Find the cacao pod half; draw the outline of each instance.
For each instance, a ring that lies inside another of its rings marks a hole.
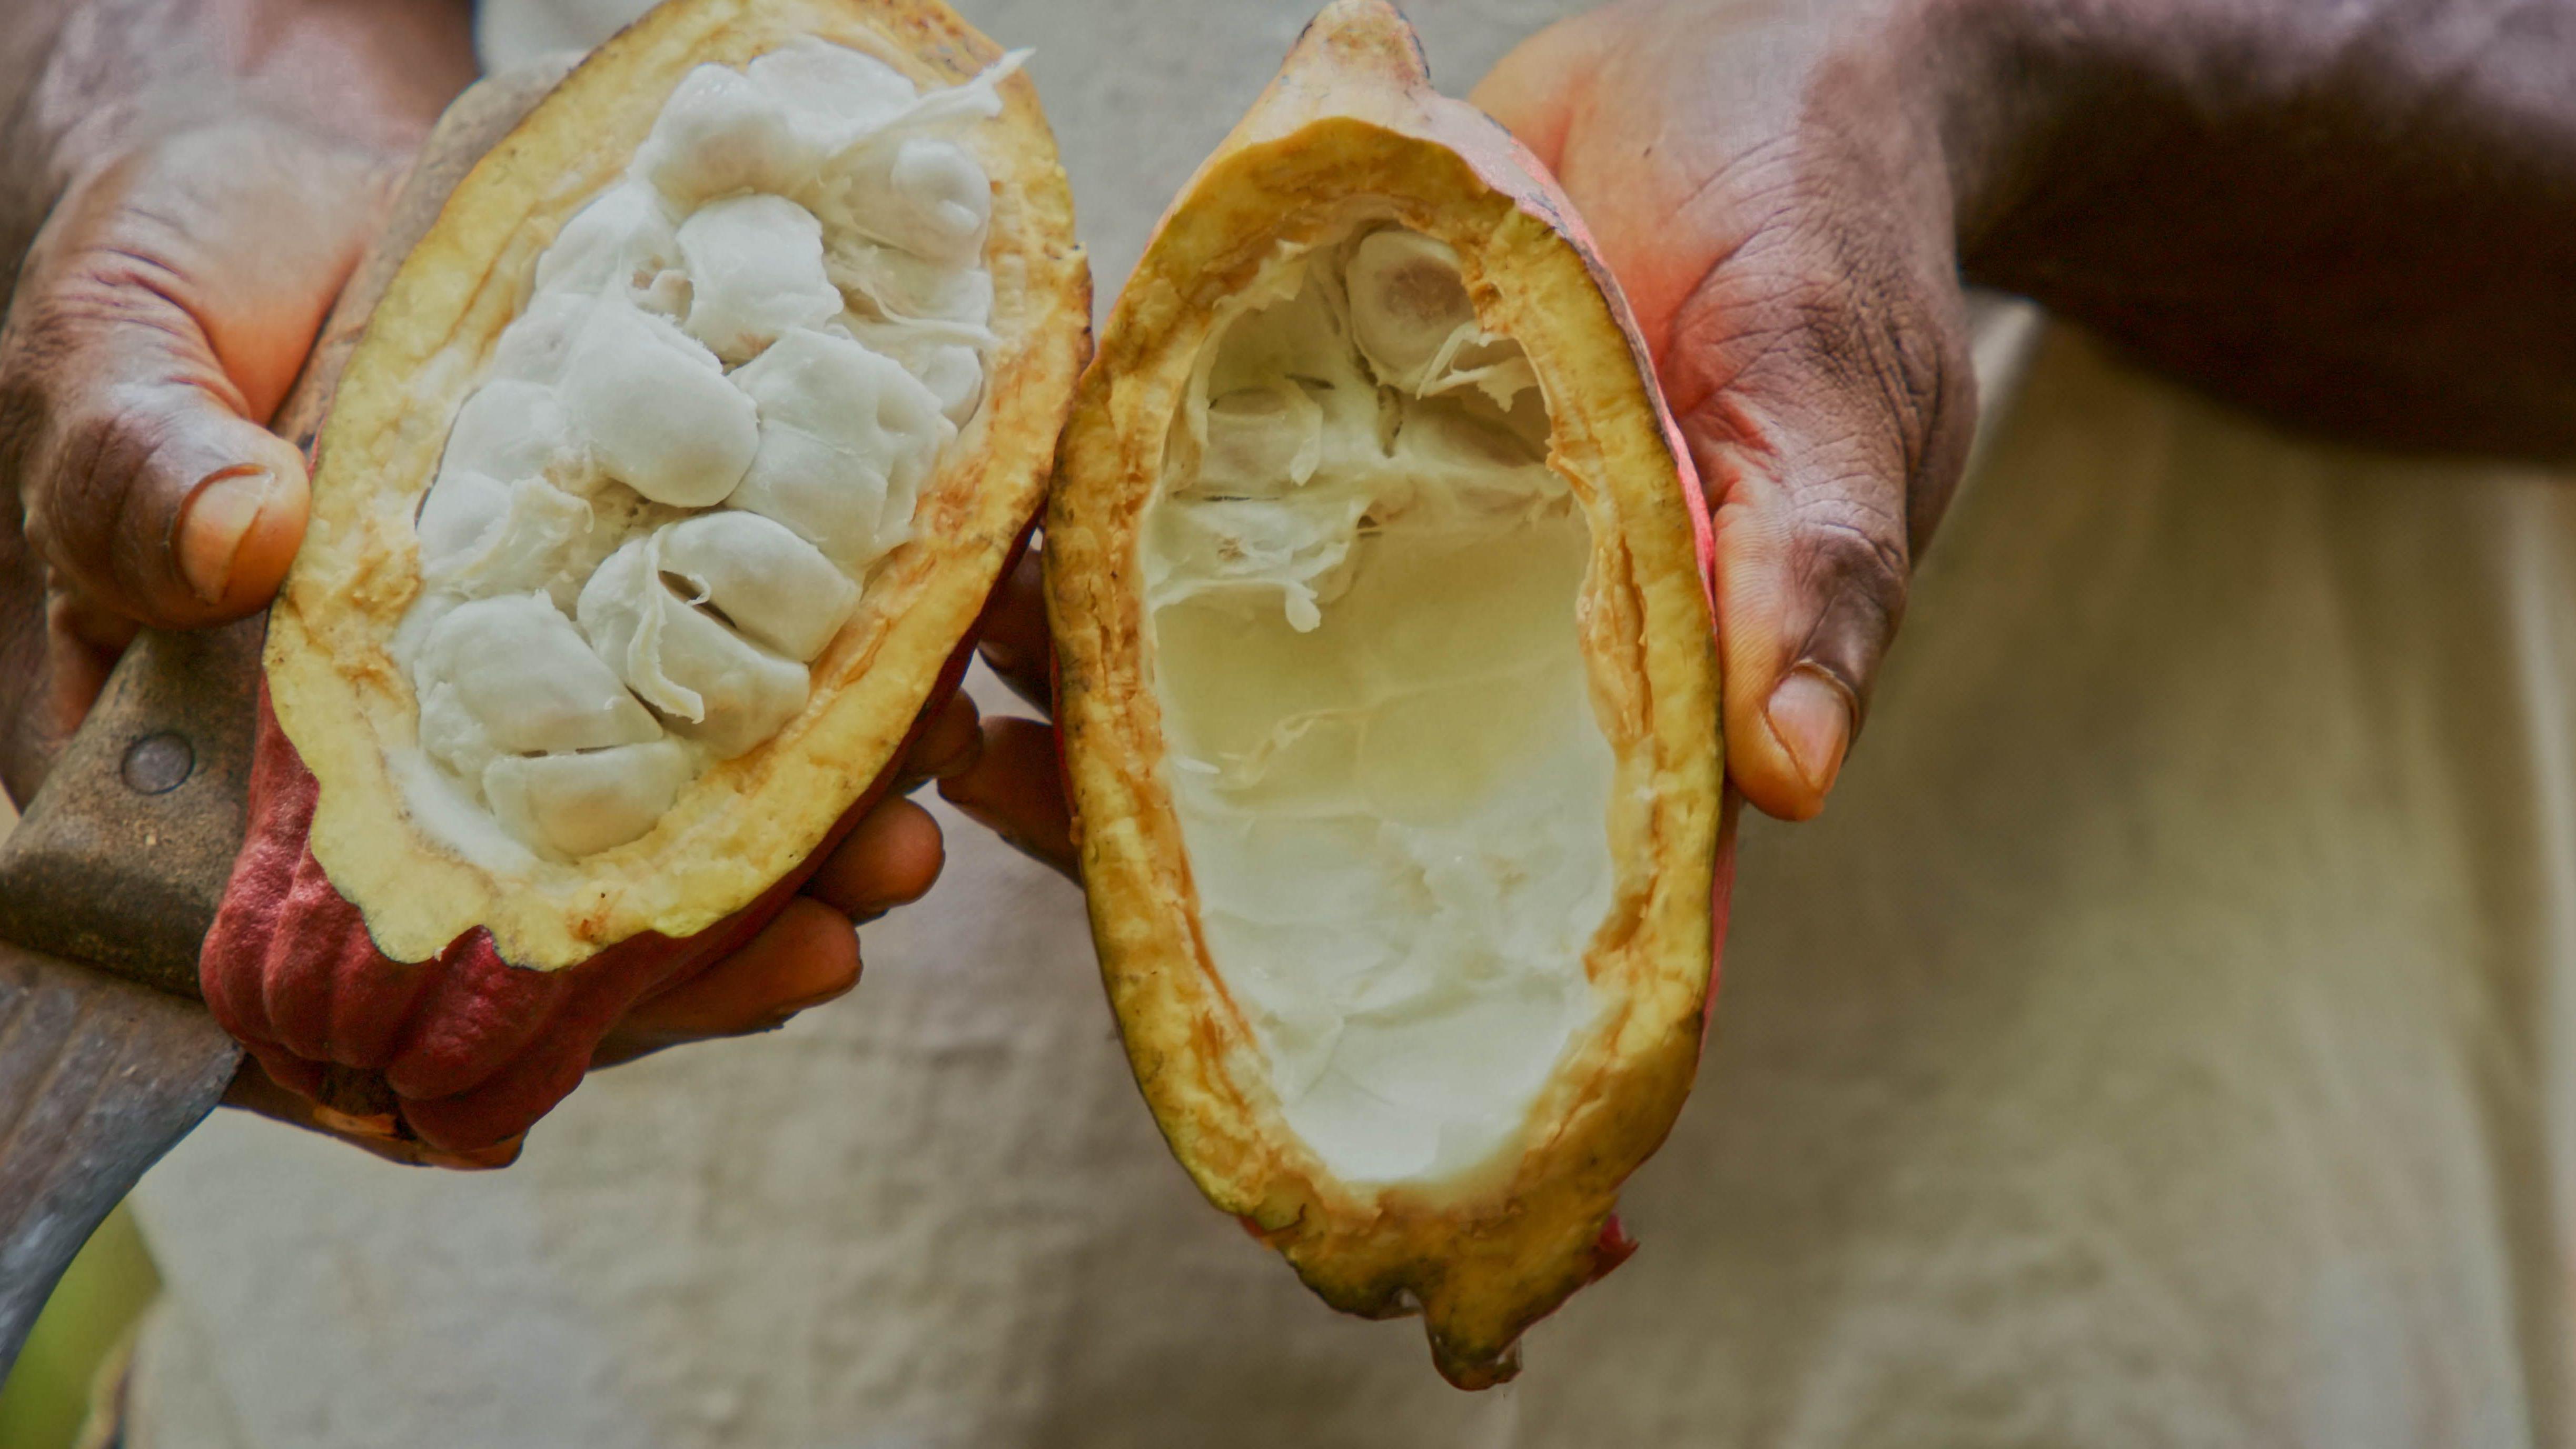
[[[1724,900],[1717,672],[1708,591],[1709,525],[1698,487],[1620,293],[1551,178],[1490,119],[1433,91],[1411,30],[1383,0],[1337,0],[1307,30],[1271,87],[1170,208],[1108,320],[1069,424],[1045,534],[1066,754],[1097,951],[1134,1070],[1170,1146],[1207,1196],[1274,1247],[1335,1308],[1372,1316],[1423,1312],[1440,1372],[1466,1388],[1515,1373],[1518,1335],[1629,1250],[1612,1214],[1617,1187],[1665,1138],[1695,1071]]]
[[[1018,62],[932,0],[670,0],[591,55],[476,163],[390,279],[342,373],[315,446],[311,524],[269,623],[248,839],[200,965],[207,1003],[281,1083],[380,1128],[464,1152],[513,1138],[577,1083],[602,1035],[635,1001],[749,939],[882,789],[926,702],[955,682],[977,612],[1032,523],[1088,339],[1089,283],[1052,137]]]

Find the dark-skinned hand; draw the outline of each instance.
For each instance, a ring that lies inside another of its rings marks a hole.
[[[26,249],[0,338],[0,650],[0,780],[23,802],[139,627],[201,628],[263,609],[301,541],[308,489],[303,458],[265,426],[287,394],[335,296],[376,233],[416,148],[446,102],[474,77],[467,8],[450,0],[89,0],[24,0],[32,8],[0,15],[0,95],[19,102],[20,134],[0,134],[0,264]],[[764,1031],[855,986],[862,965],[853,925],[921,897],[944,864],[940,828],[907,792],[973,766],[983,743],[973,702],[956,693],[938,700],[887,795],[776,918],[744,948],[641,1001],[602,1044],[593,1065],[621,1062],[681,1042]],[[251,1069],[234,1086],[234,1103],[326,1131],[347,1126]],[[372,1152],[456,1167],[509,1162],[518,1142],[462,1157],[344,1130]]]

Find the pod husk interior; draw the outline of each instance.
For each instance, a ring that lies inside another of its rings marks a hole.
[[[1422,1311],[1441,1372],[1461,1386],[1486,1386],[1514,1373],[1519,1333],[1628,1251],[1612,1217],[1617,1185],[1659,1145],[1685,1098],[1699,1053],[1720,898],[1720,758],[1705,505],[1623,301],[1551,179],[1487,117],[1433,92],[1409,28],[1381,0],[1338,0],[1309,29],[1273,86],[1172,205],[1113,311],[1068,428],[1046,529],[1050,609],[1059,649],[1061,718],[1101,967],[1140,1086],[1174,1152],[1212,1202],[1242,1218],[1336,1308],[1373,1316]],[[1377,222],[1405,226],[1453,248],[1481,326],[1521,344],[1553,417],[1549,463],[1573,486],[1594,540],[1577,618],[1596,718],[1619,761],[1608,828],[1617,880],[1612,904],[1582,963],[1603,1009],[1559,1060],[1515,1147],[1480,1171],[1440,1183],[1356,1185],[1340,1181],[1288,1127],[1255,1036],[1210,958],[1173,796],[1138,563],[1139,524],[1154,499],[1191,372],[1223,307],[1279,260]]]
[[[435,472],[449,425],[527,289],[537,256],[581,204],[620,175],[677,82],[699,63],[741,64],[797,36],[814,36],[873,54],[927,89],[965,83],[1000,58],[1000,50],[933,0],[672,0],[598,50],[474,168],[394,278],[349,363],[319,442],[310,533],[271,620],[265,667],[278,721],[321,783],[311,847],[335,886],[362,911],[376,946],[395,961],[423,961],[479,927],[514,965],[559,969],[642,932],[686,938],[744,906],[806,856],[886,764],[1041,500],[1048,458],[1087,342],[1088,278],[1051,137],[1025,75],[1003,83],[1004,112],[965,134],[995,184],[986,262],[997,292],[984,402],[922,492],[911,540],[877,566],[856,613],[814,663],[811,700],[772,740],[701,775],[641,839],[569,863],[547,862],[505,879],[443,848],[408,817],[387,758],[417,745],[417,700],[387,646],[421,582],[413,515]]]

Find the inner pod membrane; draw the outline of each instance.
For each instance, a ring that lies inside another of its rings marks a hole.
[[[1164,763],[1212,965],[1260,1044],[1285,1121],[1336,1177],[1353,1184],[1431,1184],[1474,1172],[1510,1149],[1553,1068],[1600,1012],[1584,957],[1613,897],[1608,815],[1615,756],[1596,719],[1578,624],[1593,541],[1583,503],[1547,461],[1551,418],[1522,348],[1481,324],[1451,248],[1393,224],[1364,223],[1334,241],[1276,260],[1218,314],[1191,378],[1139,536],[1147,662],[1167,739]]]

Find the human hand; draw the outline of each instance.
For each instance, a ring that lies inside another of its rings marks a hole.
[[[302,535],[306,474],[297,450],[262,426],[288,394],[327,309],[377,227],[414,146],[473,66],[462,5],[419,0],[290,13],[276,0],[223,0],[188,8],[119,0],[32,0],[0,20],[0,52],[29,67],[0,77],[17,118],[0,155],[0,260],[17,278],[0,335],[0,495],[0,617],[0,780],[23,801],[138,627],[205,627],[264,607]]]
[[[1060,748],[1053,727],[1042,720],[1000,716],[982,722],[980,747],[965,766],[941,778],[940,792],[952,805],[1023,853],[1079,884],[1079,869],[1068,793],[1062,776]],[[1053,648],[1044,599],[1042,540],[1033,542],[1010,573],[1000,581],[978,624],[979,652],[986,665],[1024,701],[1052,717]]]
[[[1812,817],[1832,786],[1903,604],[1910,566],[1964,465],[1974,412],[1974,385],[1938,138],[1913,87],[1890,79],[1924,58],[1904,48],[1897,3],[1875,6],[1882,29],[1853,26],[1856,10],[1753,1],[1633,0],[1542,32],[1506,59],[1473,96],[1556,170],[1600,244],[1662,366],[1662,382],[1715,502],[1729,772],[1746,798],[1776,816]],[[1055,741],[1036,721],[994,719],[976,766],[942,783],[943,796],[1026,853],[1071,876],[1076,866]],[[986,614],[984,658],[1024,699],[1047,709],[1050,653],[1035,549]]]
[[[2492,0],[2370,0],[2341,8],[2288,0],[1622,0],[1533,36],[1472,94],[1557,172],[1634,306],[1713,504],[1728,769],[1745,796],[1771,814],[1802,819],[1819,810],[1867,708],[1873,678],[1903,612],[1909,574],[1959,480],[1976,411],[1960,276],[2025,296],[2108,335],[2141,360],[2292,426],[2409,450],[2468,451],[2564,463],[2576,450],[2576,294],[2563,280],[2576,265],[2575,11]]]
[[[1929,59],[1908,45],[1907,6],[1894,0],[1824,7],[1757,0],[1632,0],[1540,33],[1505,60],[1473,95],[1559,174],[1633,306],[1714,506],[1727,752],[1732,780],[1757,807],[1794,820],[1815,815],[1835,780],[1903,605],[1911,566],[1963,468],[1976,406],[1940,124],[1911,72]],[[941,787],[953,803],[1033,856],[1071,874],[1072,851],[1052,738],[1031,721],[991,720],[979,764]],[[1045,707],[1048,647],[1034,552],[988,614],[985,659],[1026,697]]]
[[[34,75],[0,78],[0,94],[64,116],[24,175],[0,173],[0,236],[34,237],[0,333],[0,488],[16,507],[0,509],[0,779],[24,801],[139,627],[201,628],[264,608],[301,542],[307,488],[303,458],[265,426],[296,381],[327,310],[378,230],[420,139],[473,68],[464,7],[435,0],[288,11],[267,0],[229,0],[183,9],[95,0],[75,11]],[[971,700],[936,699],[888,791],[789,904],[744,947],[683,978],[657,983],[607,1034],[591,1064],[622,1062],[679,1042],[765,1030],[854,986],[861,966],[853,924],[920,897],[937,877],[943,854],[937,823],[904,793],[971,764],[981,741]],[[234,1104],[337,1134],[399,1160],[491,1167],[516,1156],[516,1139],[479,1152],[444,1154],[286,1090],[252,1068],[235,1085]],[[233,65],[254,33],[258,65]],[[28,14],[0,18],[0,40]]]
[[[1773,815],[1802,820],[1820,811],[1863,719],[1880,661],[1903,614],[1911,569],[1963,470],[1976,407],[1965,306],[1956,263],[1950,157],[1934,74],[1945,62],[1900,0],[1824,5],[1752,0],[1629,0],[1545,30],[1508,56],[1472,94],[1557,173],[1631,302],[1712,505],[1729,776],[1749,801]]]

